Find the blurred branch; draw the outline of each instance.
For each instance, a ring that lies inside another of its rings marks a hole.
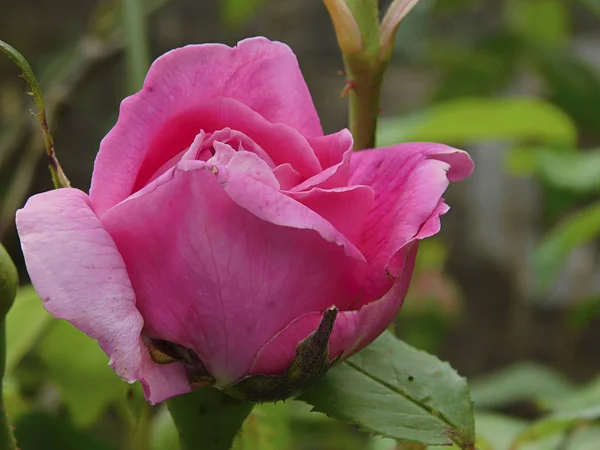
[[[143,84],[144,79],[149,66],[149,53],[147,40],[146,21],[146,13],[143,8],[142,4],[142,0],[121,0],[123,13],[123,26],[125,33],[125,39],[127,66],[128,92],[133,93],[140,89]]]
[[[61,51],[48,66],[60,66],[59,72],[51,75],[42,74],[40,82],[46,94],[45,108],[48,119],[55,128],[59,111],[69,100],[74,90],[94,66],[116,54],[124,48],[123,33],[113,7],[106,10],[106,3],[101,2],[90,23],[89,32],[80,39],[68,55]],[[21,206],[27,194],[38,163],[43,154],[40,150],[43,144],[29,113],[25,111],[20,120],[13,125],[13,129],[2,134],[0,141],[0,167],[18,148],[24,134],[29,128],[30,136],[25,146],[26,150],[19,162],[7,189],[8,195],[0,204],[0,240],[14,224],[14,212]],[[154,13],[170,0],[153,0],[146,2],[146,14]]]

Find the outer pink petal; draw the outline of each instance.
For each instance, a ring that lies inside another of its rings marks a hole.
[[[127,265],[149,335],[162,338],[195,350],[221,385],[233,382],[245,374],[259,348],[296,318],[310,311],[325,309],[332,301],[341,304],[352,301],[360,286],[366,266],[361,254],[326,221],[310,210],[272,188],[242,174],[199,161],[182,161],[177,167],[131,198],[110,210],[101,219],[113,237]]]
[[[397,276],[393,281],[391,288],[380,298],[355,311],[339,311],[329,343],[329,355],[332,360],[340,355],[345,359],[368,345],[387,329],[399,312],[408,291],[418,249],[418,241],[438,233],[440,229],[439,214],[447,211],[447,206],[441,201],[415,236],[402,248],[396,254],[396,264]],[[303,316],[291,324],[261,349],[249,373],[275,374],[286,368],[295,356],[295,345],[318,328],[324,312],[313,312]]]
[[[372,209],[374,194],[373,190],[368,186],[352,186],[327,190],[314,188],[306,192],[290,192],[288,195],[309,208],[331,223],[335,228],[351,242],[357,245],[363,230],[365,221]]]
[[[147,181],[156,170],[171,157],[187,148],[201,129],[210,132],[227,127],[243,131],[267,151],[267,147],[255,137],[254,130],[243,129],[238,122],[240,117],[251,113],[266,122],[295,130],[298,135],[290,138],[282,151],[294,146],[292,141],[304,136],[321,136],[322,132],[317,114],[293,52],[286,45],[261,38],[243,40],[234,48],[219,44],[193,45],[171,51],[156,60],[150,69],[141,91],[123,101],[117,124],[103,140],[96,162],[90,193],[96,212],[100,214],[125,198],[131,193],[145,158],[150,155],[142,174],[142,182]],[[219,110],[220,104],[210,105],[218,98],[227,99],[246,107],[237,115],[226,114]],[[211,121],[211,114],[218,116]],[[157,152],[162,158],[158,158],[153,152]]]
[[[110,358],[110,365],[116,373],[129,382],[140,381],[144,385],[148,400],[155,402],[190,390],[184,372],[175,368],[165,368],[148,362],[147,351],[141,341],[140,335],[144,322],[135,305],[136,299],[123,260],[110,236],[92,211],[86,194],[76,189],[61,189],[40,194],[30,198],[25,207],[17,212],[17,226],[30,277],[46,308],[55,317],[67,320],[99,343]],[[165,370],[170,375],[165,377]]]
[[[345,359],[369,344],[387,328],[394,319],[401,307],[407,292],[414,265],[417,249],[417,244],[409,244],[402,251],[404,258],[404,266],[389,291],[376,301],[369,304],[356,311],[339,311],[329,343],[329,356],[332,361],[341,355]],[[314,312],[305,315],[294,322],[265,345],[258,354],[249,373],[256,374],[277,374],[286,368],[294,358],[297,344],[318,328],[324,312]]]
[[[388,275],[398,276],[396,266],[402,266],[394,261],[395,256],[400,249],[412,240],[434,211],[443,214],[447,209],[437,207],[450,180],[457,181],[468,176],[473,171],[473,164],[467,153],[444,145],[428,143],[409,143],[391,147],[358,152],[352,156],[351,167],[350,184],[370,185],[375,191],[374,206],[366,222],[359,248],[371,266],[371,275],[366,288],[366,303],[379,297],[390,288],[392,281]]]

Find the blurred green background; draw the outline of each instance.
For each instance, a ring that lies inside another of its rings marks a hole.
[[[600,212],[600,0],[422,0],[399,30],[394,58],[384,81],[379,146],[415,140],[439,141],[469,150],[477,166],[471,179],[451,187],[446,196],[453,209],[443,220],[442,234],[423,243],[412,286],[396,327],[399,336],[414,345],[436,354],[469,378],[475,403],[481,450],[549,449],[589,450],[600,448],[600,295],[599,257]],[[288,43],[296,52],[327,133],[346,127],[346,101],[339,96],[344,84],[343,66],[326,10],[320,0],[61,0],[9,0],[0,6],[0,38],[18,48],[29,60],[42,85],[59,158],[74,186],[87,191],[99,141],[115,122],[120,100],[138,87],[149,60],[174,47],[189,43],[222,42],[232,45],[246,36],[261,35]],[[142,400],[138,387],[121,382],[107,367],[107,358],[92,341],[67,324],[49,318],[31,288],[24,286],[8,319],[7,404],[22,450],[88,449],[177,450],[176,437],[166,409],[150,408]],[[24,285],[28,280],[14,227],[14,214],[29,195],[51,188],[41,135],[29,111],[33,106],[10,60],[0,57],[0,238],[17,262]],[[289,402],[257,408],[236,444],[239,449],[394,449],[397,443],[373,437],[309,412],[304,404]],[[397,448],[420,449],[406,444]]]

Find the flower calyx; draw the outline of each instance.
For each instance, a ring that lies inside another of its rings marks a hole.
[[[329,341],[338,312],[337,307],[333,306],[324,312],[320,325],[316,330],[300,342],[296,348],[296,356],[283,374],[277,375],[270,375],[256,374],[247,376],[226,390],[233,396],[254,402],[275,402],[299,395],[319,381],[336,361],[330,362],[329,347]]]

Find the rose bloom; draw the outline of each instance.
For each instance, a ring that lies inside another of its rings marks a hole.
[[[294,361],[298,344],[317,329],[326,310],[334,305],[339,310],[329,340],[329,361],[344,359],[372,342],[395,319],[408,289],[419,241],[440,231],[440,216],[450,209],[441,197],[449,183],[469,176],[474,166],[466,152],[435,143],[410,143],[352,153],[353,135],[346,129],[326,136],[293,52],[285,44],[252,37],[231,48],[220,44],[191,45],[171,51],[154,61],[141,91],[123,101],[116,125],[102,141],[95,163],[89,195],[78,189],[66,188],[34,195],[17,214],[17,225],[30,277],[47,310],[97,340],[110,359],[111,368],[126,381],[142,383],[148,401],[155,403],[196,388],[190,367],[200,364],[219,387],[227,387],[252,374],[279,375]],[[157,342],[181,356],[158,363],[149,353]]]

